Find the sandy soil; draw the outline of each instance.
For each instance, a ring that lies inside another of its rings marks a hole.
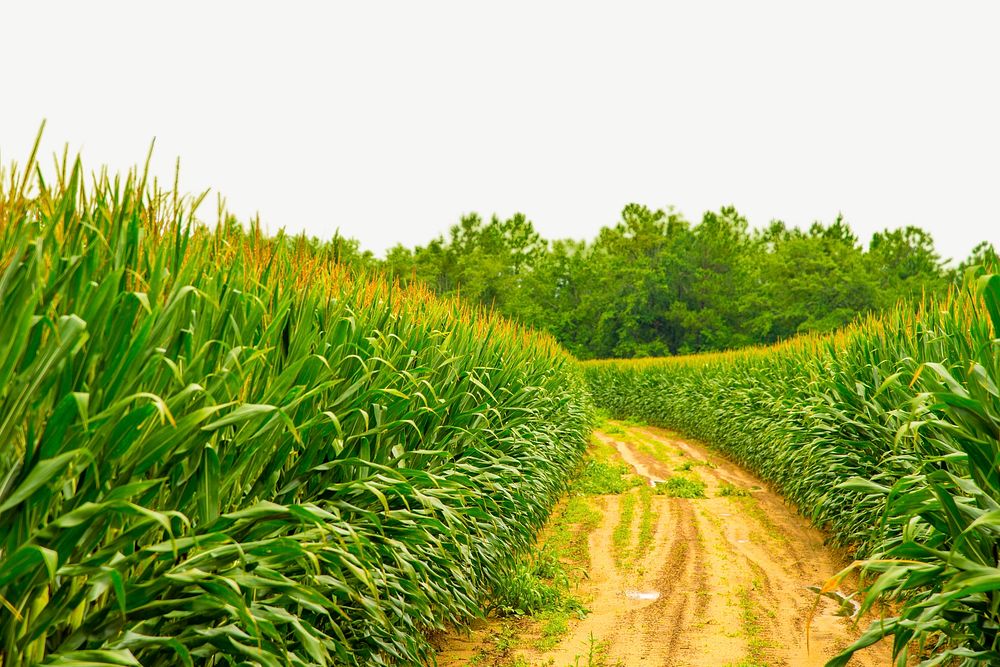
[[[593,505],[603,513],[600,525],[589,534],[590,566],[581,594],[591,613],[574,624],[554,649],[542,653],[526,645],[513,652],[525,665],[585,666],[591,643],[601,645],[599,664],[608,666],[789,667],[818,667],[854,640],[860,631],[836,613],[838,604],[824,598],[813,613],[816,597],[810,590],[844,567],[844,558],[823,545],[823,535],[749,473],[698,444],[655,428],[628,428],[625,434],[596,433],[597,438],[615,447],[622,459],[647,481],[659,481],[678,474],[699,478],[706,484],[705,498],[691,499],[652,496],[655,526],[650,548],[623,563],[616,561],[611,539],[619,520],[620,496],[603,496]],[[444,667],[470,664],[478,643],[487,640],[489,625],[445,642],[437,661]],[[887,647],[876,646],[858,654],[851,665],[877,667],[892,665]],[[747,497],[719,497],[718,492],[725,483],[751,492]],[[637,543],[640,511],[637,502],[631,540]],[[688,472],[676,472],[686,462],[695,463]]]

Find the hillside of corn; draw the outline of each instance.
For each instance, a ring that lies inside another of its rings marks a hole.
[[[578,368],[552,340],[413,287],[403,290],[373,277],[351,276],[334,263],[335,248],[243,227],[226,218],[210,229],[194,220],[195,200],[157,189],[143,174],[86,176],[79,163],[69,161],[48,178],[35,167],[4,172],[0,204],[0,663],[5,667],[36,665],[347,665],[424,664],[431,656],[427,631],[467,621],[532,540],[582,454],[589,426],[589,399]]]
[[[887,615],[884,622],[875,623],[854,649],[890,635],[901,664],[1000,665],[1000,339],[1000,277],[980,269],[970,271],[964,288],[945,299],[928,301],[918,310],[903,306],[881,317],[868,319],[831,336],[800,338],[777,346],[690,357],[586,363],[585,372],[596,404],[618,418],[642,419],[701,439],[757,473],[840,543],[856,551],[869,588],[861,606]],[[829,665],[846,665],[850,650]]]

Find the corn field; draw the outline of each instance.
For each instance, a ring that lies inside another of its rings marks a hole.
[[[198,200],[157,186],[139,169],[125,176],[85,175],[79,161],[62,159],[50,179],[33,163],[4,171],[0,196],[0,665],[359,665],[426,664],[433,659],[427,632],[468,621],[542,524],[585,447],[590,420],[588,395],[577,365],[548,338],[413,287],[402,290],[376,277],[352,275],[336,264],[333,247],[239,225],[222,213],[217,227],[206,227],[193,217]]]
[[[981,268],[970,272],[964,288],[944,299],[870,318],[831,336],[801,338],[773,347],[691,357],[585,364],[585,372],[596,404],[619,418],[639,418],[701,438],[763,477],[818,525],[828,528],[834,540],[857,551],[867,588],[860,607],[884,615],[850,649],[827,664],[844,666],[854,651],[888,636],[900,665],[1000,665],[1000,315],[1000,277]]]

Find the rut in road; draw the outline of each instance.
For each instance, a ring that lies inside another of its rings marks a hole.
[[[813,614],[816,596],[810,589],[843,568],[845,559],[823,545],[823,535],[749,473],[698,444],[659,429],[611,424],[594,435],[600,442],[614,447],[621,459],[649,484],[680,476],[704,483],[704,499],[645,494],[646,503],[624,529],[620,527],[625,496],[598,496],[593,499],[602,519],[589,535],[589,566],[580,594],[591,613],[572,624],[555,647],[541,652],[527,642],[500,660],[483,660],[468,643],[448,645],[438,658],[441,665],[552,665],[556,667],[586,665],[596,652],[600,665],[702,667],[819,667],[858,637],[859,629],[837,614],[837,603],[824,598]],[[859,667],[892,665],[888,647],[876,646],[859,653],[851,664]],[[628,530],[626,556],[613,544],[616,531]],[[644,544],[641,526],[643,512],[649,513]],[[812,613],[808,645],[806,624]]]

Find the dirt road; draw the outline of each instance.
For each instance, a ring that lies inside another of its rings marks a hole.
[[[589,568],[580,593],[591,613],[571,625],[556,646],[542,652],[529,643],[514,650],[512,665],[625,665],[724,667],[818,667],[857,637],[859,631],[837,614],[837,603],[824,599],[811,617],[808,647],[806,626],[817,597],[807,588],[821,583],[845,565],[843,559],[824,546],[822,535],[750,474],[697,444],[656,428],[628,428],[615,425],[595,437],[609,446],[651,486],[676,476],[704,483],[704,497],[688,498],[630,491],[644,499],[628,501],[627,494],[595,497],[592,502],[602,517],[589,535]],[[446,647],[439,658],[440,665],[491,664],[472,659],[474,638]],[[888,651],[877,646],[857,655],[851,665],[881,667],[892,664]]]

